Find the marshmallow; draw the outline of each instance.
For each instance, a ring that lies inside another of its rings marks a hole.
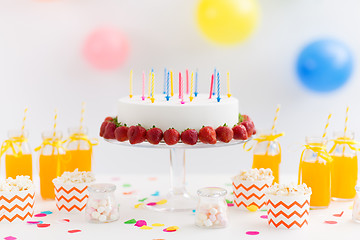
[[[113,203],[114,200],[110,198],[108,199],[93,199],[89,198],[87,205],[87,210],[86,212],[90,220],[101,222],[107,222],[117,220],[119,217],[118,210],[114,204]]]
[[[198,207],[196,211],[195,222],[196,225],[209,228],[222,227],[226,226],[227,222],[226,220],[227,216],[226,212],[227,208],[226,204],[222,204],[219,203],[215,204],[204,204]]]
[[[64,172],[61,176],[56,178],[56,180],[57,182],[66,184],[69,183],[89,183],[95,181],[95,180],[94,176],[92,172],[80,171],[77,170],[79,169],[76,169],[72,172]]]
[[[269,188],[268,187],[267,193],[269,194],[285,196],[302,195],[306,195],[311,194],[311,188],[306,185],[305,183],[299,185],[293,184],[295,183],[285,184],[276,184],[276,183]]]
[[[2,181],[0,181],[0,191],[5,191],[9,192],[16,191],[24,191],[32,189],[34,189],[34,186],[32,181],[31,181],[29,176],[16,176],[16,178],[14,179],[10,177]]]
[[[245,170],[241,170],[239,174],[232,178],[234,182],[235,181],[257,181],[268,180],[272,178],[273,178],[272,170],[268,168],[266,169],[262,168],[258,169],[254,168],[256,169]]]

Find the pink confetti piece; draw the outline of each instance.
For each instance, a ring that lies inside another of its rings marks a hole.
[[[337,224],[337,222],[335,221],[324,221],[324,223],[329,224]]]
[[[257,235],[260,233],[257,231],[249,231],[245,233],[248,235]]]
[[[166,228],[162,230],[165,232],[176,232],[176,230],[175,229],[169,230]]]
[[[44,213],[42,213],[34,215],[34,217],[45,217],[48,215]]]
[[[227,203],[228,207],[233,207],[234,205],[234,203],[228,203],[228,205]]]
[[[261,215],[260,218],[264,219],[268,219],[268,216],[266,215]]]
[[[149,181],[156,181],[157,179],[157,177],[149,177],[149,179],[148,177]]]
[[[43,221],[27,221],[28,224],[39,224],[43,223]]]
[[[8,237],[3,238],[6,240],[16,240],[17,238],[12,236],[8,236]]]
[[[60,219],[56,221],[59,223],[68,223],[71,221],[68,219]]]
[[[50,224],[37,224],[37,227],[42,228],[46,228],[50,226]]]
[[[74,229],[72,230],[68,230],[68,233],[78,233],[82,231],[78,229]]]
[[[138,220],[135,224],[134,226],[139,227],[143,227],[141,226],[147,225],[147,222],[144,220]]]
[[[344,212],[343,210],[340,214],[333,214],[334,217],[342,217],[342,216]]]
[[[151,202],[146,204],[146,205],[150,206],[154,206],[158,204],[155,202]]]

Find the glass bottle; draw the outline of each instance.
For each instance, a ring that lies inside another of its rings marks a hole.
[[[299,184],[306,183],[308,187],[311,187],[312,191],[310,202],[311,208],[325,208],[329,206],[330,202],[330,187],[331,167],[331,158],[326,149],[327,139],[318,137],[306,137],[306,148],[303,152],[300,160],[299,171]],[[319,156],[328,157],[329,159],[325,159]]]
[[[92,145],[93,145],[87,135],[88,131],[87,127],[74,127],[68,129],[69,134],[70,136],[68,142],[67,140],[66,149],[67,161],[64,161],[61,165],[61,173],[65,171],[74,171],[76,168],[80,171],[91,171],[92,153]]]
[[[100,223],[104,223],[111,222],[115,221],[119,219],[119,206],[116,200],[115,195],[116,185],[112,184],[98,183],[100,184],[93,184],[88,187],[89,196],[88,201],[86,207],[86,217],[89,222]]]
[[[264,140],[266,141],[258,141],[254,148],[253,155],[253,161],[252,168],[258,168],[256,169],[265,168],[263,169],[269,168],[272,170],[274,178],[274,183],[279,183],[279,169],[281,161],[281,148],[280,143],[276,140],[272,141],[268,141]],[[259,139],[262,139],[262,136],[269,136],[273,135],[270,130],[268,131],[260,131],[259,134]]]
[[[205,187],[207,188],[202,188],[197,191],[199,198],[195,216],[195,224],[200,227],[207,228],[222,228],[227,226],[228,222],[227,207],[227,203],[225,197],[227,193],[225,189],[217,187]]]
[[[346,144],[345,141],[351,140],[352,142],[354,139],[354,132],[347,132],[344,137],[344,132],[335,132],[334,134],[335,148],[331,150],[331,155],[333,160],[332,164],[331,179],[331,197],[335,200],[350,200],[354,198],[356,194],[355,188],[357,181],[358,169],[358,165],[357,152],[350,148],[350,144]]]
[[[62,132],[58,131],[55,132],[51,131],[44,131],[42,134],[43,144],[36,150],[40,150],[39,161],[40,188],[40,192],[43,199],[55,199],[54,186],[52,180],[60,175],[60,166],[61,162],[65,161],[66,152],[63,146],[62,136]]]
[[[6,175],[7,179],[9,177],[16,178],[17,175],[28,175],[32,180],[32,156],[30,148],[28,141],[28,131],[24,130],[12,130],[8,131],[8,135],[9,139],[5,142],[8,144],[5,157]]]
[[[352,214],[352,218],[355,222],[360,223],[360,186],[356,186],[355,188],[356,194],[354,201],[353,209]]]

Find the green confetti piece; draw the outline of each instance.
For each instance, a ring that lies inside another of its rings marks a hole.
[[[149,198],[142,198],[144,199],[140,199],[137,201],[142,202],[143,202]]]
[[[131,184],[124,184],[122,185],[125,189],[127,187],[131,187]]]
[[[232,186],[232,184],[230,183],[226,183],[223,185],[228,186]]]
[[[231,200],[226,199],[226,203],[229,204],[233,203],[233,201],[229,201]]]
[[[259,211],[267,211],[267,209],[262,209]]]
[[[135,219],[131,219],[125,222],[123,223],[126,224],[135,224],[137,221]]]

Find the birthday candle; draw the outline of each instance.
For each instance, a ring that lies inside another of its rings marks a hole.
[[[181,93],[182,83],[181,76],[181,72],[179,72],[179,99],[181,99],[182,98]]]
[[[130,90],[129,97],[132,98],[133,96],[133,78],[132,80],[133,74],[133,70],[131,70],[130,73]]]
[[[184,101],[184,86],[183,79],[181,79],[181,104],[182,104],[186,103]]]
[[[151,96],[151,78],[152,74],[150,73],[152,73],[150,69],[149,74],[148,89],[148,96],[149,100]]]
[[[168,69],[164,68],[164,83],[163,90],[163,94],[166,94],[166,84],[167,74],[167,70]]]
[[[211,76],[211,79],[210,90],[209,99],[213,98],[212,97],[213,89],[214,75],[213,73]]]
[[[196,71],[195,76],[195,92],[194,93],[196,98],[198,94],[198,71]]]
[[[214,75],[213,90],[212,95],[215,95],[215,91],[216,87],[215,85],[216,83],[215,79],[217,75],[217,71],[215,67],[214,70]]]
[[[171,97],[175,96],[174,95],[173,81],[173,73],[171,70],[170,74],[171,78]]]
[[[152,75],[151,90],[151,101],[153,104],[155,99],[154,96],[154,81],[155,83],[154,78],[154,73],[152,68]]]
[[[186,94],[189,94],[189,80],[188,69],[186,69]]]
[[[220,80],[219,71],[217,74],[217,93],[218,97],[217,95],[217,101],[220,102],[220,98],[221,100],[220,95]]]
[[[231,97],[230,88],[229,73],[228,71],[227,73],[227,93],[228,91],[227,95],[229,99]]]
[[[190,97],[190,102],[192,102],[193,98],[193,87],[194,83],[193,78],[193,71],[191,74],[191,82]]]
[[[142,99],[144,102],[145,98],[145,73],[143,70],[143,74],[141,75],[143,75],[142,84]]]
[[[171,81],[169,80],[170,76],[169,77],[170,73],[168,70],[167,74],[166,87],[166,100],[169,101],[170,97],[169,93],[170,91],[169,87],[170,88],[169,84],[170,85],[169,83]]]

